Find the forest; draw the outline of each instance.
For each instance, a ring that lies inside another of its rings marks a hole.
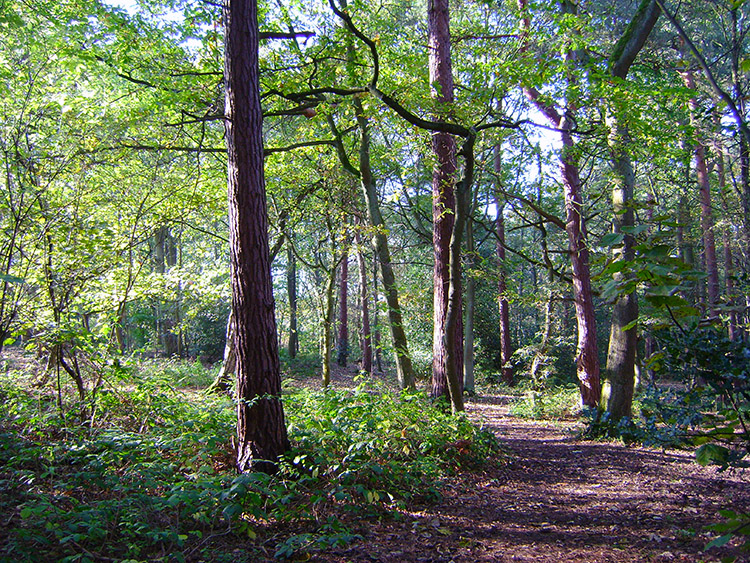
[[[0,403],[0,562],[197,561],[653,562],[750,561],[750,78],[750,4],[743,0],[425,0],[0,0]]]

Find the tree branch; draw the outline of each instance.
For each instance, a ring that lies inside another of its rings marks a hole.
[[[719,85],[705,58],[700,52],[685,31],[674,15],[667,11],[666,7],[663,0],[655,0],[661,10],[677,31],[696,59],[710,85],[718,97],[722,99],[728,106],[742,134],[748,143],[750,143],[750,131],[744,118],[734,101]]]
[[[648,38],[658,19],[660,10],[656,0],[641,0],[638,10],[623,34],[614,47],[608,62],[611,75],[623,79],[627,76],[629,69]]]

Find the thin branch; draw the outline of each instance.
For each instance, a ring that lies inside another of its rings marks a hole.
[[[301,37],[307,39],[316,36],[315,32],[280,32],[275,31],[271,32],[259,32],[259,40],[278,39],[295,39]]]
[[[672,24],[675,28],[696,59],[710,85],[718,97],[720,97],[728,106],[742,134],[748,143],[750,143],[750,131],[745,120],[734,101],[719,85],[705,58],[700,52],[685,31],[674,15],[667,10],[663,0],[655,0],[661,9],[665,16]]]

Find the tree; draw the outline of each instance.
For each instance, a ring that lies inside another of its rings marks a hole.
[[[350,245],[348,240],[344,242],[345,253],[342,257],[339,270],[339,308],[337,348],[337,362],[339,366],[346,367],[349,354],[349,343],[348,336],[349,332],[348,321],[348,274],[349,270],[348,249]]]
[[[609,112],[607,123],[609,130],[608,142],[612,172],[613,234],[623,240],[613,253],[613,262],[624,266],[613,274],[613,280],[624,288],[614,301],[606,368],[603,380],[601,407],[615,419],[631,415],[632,400],[634,391],[637,344],[638,302],[634,277],[622,273],[635,258],[633,229],[635,225],[634,201],[635,177],[630,155],[632,140],[623,116],[628,107],[616,107]],[[652,0],[642,0],[631,22],[616,45],[608,62],[610,76],[618,89],[622,87],[620,83],[625,81],[630,68],[654,27],[659,15],[658,5]]]
[[[582,405],[597,408],[600,398],[600,371],[589,258],[582,190],[583,186],[580,176],[574,134],[577,105],[575,97],[577,88],[574,68],[576,64],[577,54],[571,43],[571,38],[566,38],[563,50],[566,76],[566,105],[561,112],[533,86],[528,85],[523,88],[527,97],[560,133],[562,148],[559,160],[564,193],[566,214],[565,227],[568,237],[568,250],[572,266],[574,295],[578,330],[578,343],[576,360]],[[527,55],[529,44],[530,18],[526,0],[518,0],[521,13],[521,50]],[[561,3],[563,15],[576,16],[576,6],[572,1],[566,0]]]
[[[494,198],[497,214],[495,223],[496,243],[496,254],[499,265],[498,288],[498,305],[500,320],[500,357],[502,378],[503,382],[509,385],[513,384],[513,370],[510,364],[511,357],[513,353],[510,330],[509,303],[507,297],[507,275],[506,252],[505,220],[504,216],[505,210],[505,200],[502,195],[502,160],[501,147],[497,144],[494,148],[493,166],[495,175]]]
[[[253,0],[228,0],[224,7],[225,29],[225,87],[226,137],[228,160],[228,175],[232,310],[236,320],[238,415],[237,467],[241,471],[252,469],[275,471],[278,457],[290,448],[281,401],[280,369],[268,244],[268,225],[264,176],[261,109],[259,85],[257,1]]]
[[[445,131],[433,131],[432,136],[432,147],[436,162],[433,171],[432,186],[433,208],[433,249],[434,259],[433,282],[434,291],[433,306],[433,359],[431,389],[431,397],[449,396],[449,385],[459,383],[448,381],[448,371],[461,375],[463,367],[463,346],[460,325],[452,339],[446,335],[446,317],[449,305],[450,277],[450,242],[455,223],[456,203],[455,187],[457,180],[456,145],[454,137]],[[437,120],[444,120],[451,114],[453,101],[453,75],[450,50],[451,45],[448,0],[428,0],[428,42],[429,74],[432,96],[435,102],[434,114]],[[455,280],[459,284],[455,290],[460,295],[460,280]],[[458,301],[459,319],[461,305]]]

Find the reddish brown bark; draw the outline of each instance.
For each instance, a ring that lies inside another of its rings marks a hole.
[[[359,274],[359,285],[361,308],[362,327],[361,340],[361,356],[362,356],[360,369],[367,374],[372,374],[373,369],[372,338],[370,324],[368,284],[367,281],[368,276],[366,260],[361,248],[361,242],[359,231],[355,229],[354,238],[357,251],[357,259]]]
[[[499,147],[495,147],[494,164],[496,188],[494,193],[497,212],[495,227],[496,233],[496,254],[499,264],[498,293],[498,302],[500,319],[501,357],[501,377],[503,382],[509,385],[513,385],[513,371],[510,365],[510,360],[513,352],[511,340],[509,313],[509,304],[506,296],[507,286],[505,260],[506,260],[504,215],[505,201],[500,192],[502,173],[501,151]]]
[[[732,307],[735,301],[734,278],[734,262],[732,250],[733,233],[731,224],[727,224],[723,230],[724,263],[725,279],[725,301]],[[721,195],[722,207],[726,216],[730,216],[727,201],[725,196],[726,192],[726,173],[724,159],[724,150],[721,143],[717,143],[716,150],[716,165],[719,183],[719,191]],[[728,336],[730,340],[736,340],[741,336],[738,326],[737,312],[732,308],[729,313]],[[717,110],[715,117],[717,127],[720,123],[720,115]]]
[[[338,365],[344,367],[346,366],[349,353],[348,326],[348,252],[343,258],[341,263],[340,270],[339,300],[338,339],[337,361]]]
[[[578,338],[576,364],[583,406],[597,407],[600,399],[600,367],[596,337],[595,318],[589,261],[589,253],[586,243],[586,231],[583,211],[582,186],[580,178],[573,134],[575,105],[572,100],[568,100],[567,106],[562,114],[554,107],[543,101],[538,90],[528,86],[523,88],[527,97],[548,119],[555,128],[559,129],[563,147],[560,157],[560,169],[563,182],[566,217],[565,225],[568,238],[568,248],[572,267],[573,289],[578,330]],[[522,14],[521,27],[522,53],[528,52],[528,32],[530,24],[526,0],[519,0],[519,7]],[[573,52],[567,51],[566,60],[572,64]],[[568,76],[569,85],[573,85],[574,79]]]
[[[434,287],[433,310],[433,358],[431,392],[433,398],[448,395],[447,362],[450,354],[454,373],[461,374],[463,365],[462,324],[459,318],[455,339],[446,344],[445,326],[448,307],[450,276],[450,242],[454,227],[456,204],[454,192],[457,172],[455,139],[448,133],[433,133],[432,146],[436,161],[433,173],[432,187],[433,203],[433,242],[434,262],[433,279]],[[433,97],[436,107],[435,114],[438,119],[443,119],[450,114],[450,107],[454,101],[450,43],[449,9],[447,0],[428,0],[429,74]],[[450,352],[445,348],[449,345],[453,348]],[[457,289],[460,296],[460,284]]]
[[[268,228],[263,162],[262,117],[259,90],[257,0],[228,0],[224,8],[225,25],[226,137],[228,156],[228,188],[232,298],[232,309],[236,319],[237,369],[238,388],[237,465],[240,471],[250,470],[275,471],[277,458],[290,447],[280,398],[281,392],[278,345],[269,257]]]
[[[701,210],[701,227],[703,242],[704,262],[707,278],[708,307],[713,317],[718,315],[717,307],[719,298],[719,278],[711,200],[710,182],[707,164],[705,147],[698,139],[695,143],[693,152],[699,189],[699,198]],[[689,102],[691,125],[697,129],[698,125],[696,116],[700,109],[697,98],[693,97]],[[695,83],[692,71],[686,70],[681,73],[685,86],[690,89],[695,89]]]

